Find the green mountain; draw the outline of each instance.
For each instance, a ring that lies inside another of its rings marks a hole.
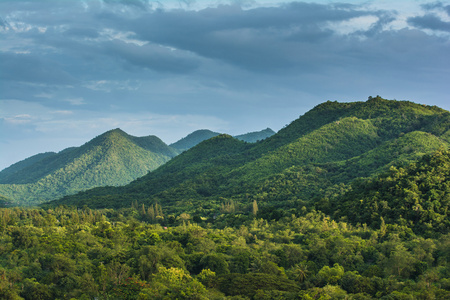
[[[263,140],[275,134],[275,133],[272,129],[268,128],[264,129],[265,130],[254,132],[250,132],[245,134],[234,136],[237,139],[247,142],[251,143],[255,143],[259,141]]]
[[[201,142],[219,135],[221,133],[219,133],[204,129],[200,130],[198,130],[193,132],[185,137],[176,142],[172,144],[170,144],[170,148],[171,147],[180,151],[180,152],[185,151],[195,146]]]
[[[197,130],[169,146],[181,152],[189,149],[208,139],[209,139],[217,136],[221,134],[219,133],[204,129],[200,130]],[[269,128],[263,130],[234,136],[236,138],[239,140],[250,143],[254,143],[258,141],[263,140],[275,134],[273,130]]]
[[[31,204],[43,202],[93,187],[109,185],[114,186],[126,184],[163,164],[179,153],[175,150],[169,147],[155,136],[139,137],[130,136],[118,128],[107,132],[93,139],[87,143],[79,147],[68,148],[58,153],[48,153],[37,155],[11,166],[0,173],[0,193],[19,204]]]
[[[245,143],[227,135],[221,135],[203,142],[176,157],[156,170],[123,187],[115,188],[97,188],[53,202],[52,205],[63,204],[94,207],[129,207],[134,201],[150,205],[159,203],[167,214],[178,214],[184,212],[209,218],[226,211],[248,212],[256,202],[261,214],[277,215],[306,206],[312,208],[320,199],[339,196],[351,189],[351,183],[357,178],[374,177],[384,172],[394,165],[403,166],[415,161],[424,155],[449,146],[450,113],[435,106],[426,106],[405,101],[385,100],[380,97],[370,98],[366,101],[349,103],[327,102],[317,106],[271,137],[254,144]]]

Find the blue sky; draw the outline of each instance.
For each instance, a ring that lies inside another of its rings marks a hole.
[[[172,143],[195,130],[204,128],[231,134],[239,134],[269,127],[278,130],[321,102],[332,100],[345,102],[366,100],[369,95],[439,106],[450,111],[448,84],[450,80],[450,1],[309,1],[161,1],[132,0],[38,1],[2,1],[0,7],[0,169],[34,154],[77,146],[108,130],[118,127],[135,136],[156,135],[167,143]]]

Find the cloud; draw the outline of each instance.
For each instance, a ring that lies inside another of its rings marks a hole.
[[[437,16],[433,14],[427,14],[423,16],[412,17],[408,19],[408,23],[413,26],[424,29],[428,29],[442,31],[450,32],[450,22],[447,22],[443,21]]]
[[[271,0],[251,1],[159,1],[79,1],[0,1],[0,39],[5,42],[0,45],[0,101],[9,99],[11,106],[1,102],[0,142],[40,136],[50,139],[53,134],[62,140],[65,133],[84,141],[112,128],[123,127],[133,134],[156,134],[165,139],[171,135],[180,138],[190,130],[204,128],[237,134],[270,126],[277,130],[320,102],[327,100],[353,101],[366,99],[370,95],[413,100],[448,107],[448,87],[450,65],[449,20],[450,6],[442,2],[410,1],[373,1],[353,0],[339,4],[335,1],[323,0],[312,3]],[[14,116],[29,114],[31,119]]]
[[[450,32],[450,22],[446,21],[450,15],[450,5],[445,5],[441,2],[433,2],[431,3],[426,3],[421,6],[426,12],[426,14],[421,16],[414,16],[407,19],[408,24],[415,27],[422,29],[426,29],[436,31],[446,32]]]
[[[27,114],[18,114],[20,115],[16,115],[9,117],[7,117],[3,119],[6,123],[13,125],[17,125],[28,124],[32,122],[32,118],[31,115]]]
[[[186,73],[198,67],[199,61],[197,57],[189,52],[173,49],[160,45],[148,44],[140,46],[132,43],[128,43],[118,40],[114,40],[103,44],[104,53],[125,61],[134,67],[145,68],[161,72],[165,72]]]
[[[68,98],[70,99],[66,99],[64,100],[72,105],[77,106],[86,104],[86,101],[82,98]]]
[[[149,1],[139,0],[118,0],[120,1],[114,0],[103,0],[104,3],[112,5],[118,5],[125,6],[142,10],[146,10],[150,8],[151,8],[151,3],[150,5]]]
[[[446,14],[450,16],[450,5],[445,5],[441,2],[433,2],[431,3],[426,3],[422,5],[422,8],[428,11],[436,10],[440,10],[446,12]]]
[[[178,49],[186,50],[211,59],[219,59],[238,66],[259,71],[266,69],[283,68],[296,63],[299,57],[293,53],[300,53],[305,44],[318,41],[322,38],[332,36],[333,32],[326,26],[331,22],[338,22],[354,18],[379,13],[354,10],[340,7],[306,3],[292,3],[277,7],[270,7],[245,10],[237,5],[226,5],[195,11],[174,10],[168,11],[153,11],[125,24],[127,29],[136,33],[137,37],[144,40],[169,46]]]
[[[66,85],[72,84],[76,82],[76,79],[63,69],[63,67],[57,62],[51,60],[45,59],[41,56],[30,54],[21,54],[0,52],[0,80],[11,81],[38,83]]]

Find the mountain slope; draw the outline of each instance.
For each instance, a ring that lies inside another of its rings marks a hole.
[[[255,143],[259,141],[263,140],[269,137],[274,135],[275,133],[272,129],[268,128],[264,129],[265,130],[254,132],[250,132],[248,133],[235,136],[233,136],[237,139],[247,142],[251,143]]]
[[[181,152],[189,149],[208,139],[209,139],[217,136],[221,134],[219,133],[204,129],[200,130],[197,130],[169,146]],[[239,135],[233,137],[239,140],[250,143],[254,143],[258,141],[263,140],[275,134],[273,130],[269,128],[263,130]]]
[[[393,164],[407,163],[442,147],[448,147],[447,137],[450,126],[450,113],[437,107],[428,107],[410,102],[389,100],[376,97],[364,102],[345,103],[327,102],[317,106],[276,134],[255,144],[239,144],[237,140],[227,136],[220,136],[204,142],[185,152],[153,172],[121,188],[100,188],[56,201],[52,205],[61,203],[80,206],[85,205],[92,207],[118,207],[129,206],[134,201],[150,204],[157,202],[169,213],[189,212],[211,217],[221,212],[221,206],[232,201],[240,205],[242,212],[251,209],[252,201],[258,201],[260,207],[300,208],[305,205],[313,205],[316,198],[345,192],[351,182],[357,178],[375,176]]]
[[[172,144],[169,146],[180,151],[184,151],[189,149],[195,146],[201,142],[219,135],[221,133],[219,133],[204,129],[200,130],[198,130],[193,132],[185,137],[176,142]]]
[[[418,161],[403,167],[396,167],[392,166],[389,170],[374,178],[353,182],[351,190],[342,195],[328,199],[323,199],[318,207],[336,218],[344,216],[354,223],[366,223],[375,228],[380,228],[381,223],[398,224],[412,228],[417,233],[431,236],[436,233],[448,234],[450,227],[448,211],[450,206],[450,158],[450,151],[441,149],[430,155],[425,155]]]
[[[7,197],[19,203],[38,203],[97,186],[112,185],[116,186],[125,184],[155,169],[176,155],[177,151],[169,147],[158,138],[154,136],[143,137],[137,138],[129,135],[118,128],[107,132],[93,139],[80,147],[69,148],[57,154],[49,155],[26,166],[22,163],[18,164],[23,168],[16,168],[16,172],[7,174],[8,184],[0,184],[0,192]]]
[[[48,152],[44,153],[41,153],[30,157],[14,164],[4,169],[0,173],[0,184],[17,183],[24,183],[31,182],[38,179],[32,175],[31,176],[29,171],[23,171],[30,167],[35,164],[36,164],[45,159],[57,155],[57,153],[53,152]]]

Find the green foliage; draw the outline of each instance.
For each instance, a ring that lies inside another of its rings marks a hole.
[[[16,208],[0,208],[0,296],[4,299],[255,299],[369,299],[404,297],[419,299],[446,299],[450,295],[449,234],[428,238],[413,233],[405,234],[402,228],[372,228],[365,226],[354,226],[343,221],[336,221],[320,212],[313,211],[269,221],[255,218],[251,212],[234,226],[223,227],[210,224],[203,227],[185,222],[179,225],[165,227],[140,220],[136,208],[97,210],[58,207],[51,210]]]
[[[219,278],[219,288],[227,295],[244,295],[252,298],[259,290],[281,291],[294,292],[299,290],[299,287],[285,277],[270,274],[254,273],[250,273],[248,274],[232,274],[220,277]]]
[[[344,268],[337,263],[336,262],[332,268],[328,267],[330,266],[325,266],[320,270],[319,271],[317,275],[317,279],[321,284],[325,285],[329,284],[333,285],[337,284],[344,274]]]
[[[386,172],[375,178],[357,181],[353,183],[349,192],[330,200],[330,205],[324,210],[332,214],[337,218],[344,216],[353,222],[365,223],[378,228],[382,217],[385,223],[393,225],[388,226],[388,231],[395,224],[409,227],[417,233],[432,236],[437,233],[448,233],[450,226],[448,213],[450,202],[450,184],[447,179],[450,175],[450,151],[441,149],[431,155],[426,155],[420,160],[405,167],[392,167]]]

